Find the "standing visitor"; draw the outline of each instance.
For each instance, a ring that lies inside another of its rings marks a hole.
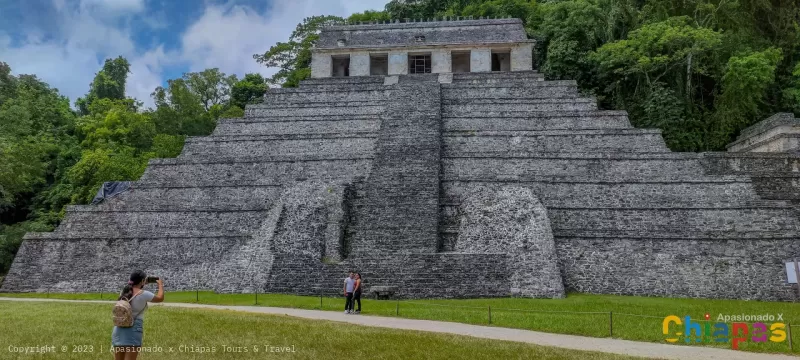
[[[353,307],[353,293],[355,286],[355,278],[354,273],[350,270],[349,275],[345,280],[344,285],[344,292],[346,299],[345,314],[351,314]]]
[[[143,341],[143,314],[147,307],[147,302],[159,303],[164,301],[163,281],[158,278],[148,278],[142,270],[133,272],[127,284],[123,289],[113,310],[114,320],[115,325],[112,332],[112,345],[114,349],[114,360],[136,360]],[[156,282],[158,286],[158,291],[157,295],[142,289],[148,283]]]
[[[362,283],[362,279],[360,273],[355,273],[355,283],[353,297],[353,303],[357,302],[358,306],[354,313],[356,314],[360,314],[361,310],[361,305]],[[352,306],[351,304],[351,308],[352,310]]]

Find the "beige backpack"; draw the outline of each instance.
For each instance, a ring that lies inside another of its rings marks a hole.
[[[128,300],[123,299],[116,302],[112,310],[113,321],[115,326],[125,328],[132,327],[133,325],[134,319],[132,311],[131,301],[137,296],[142,293],[141,289],[137,294],[134,295]]]

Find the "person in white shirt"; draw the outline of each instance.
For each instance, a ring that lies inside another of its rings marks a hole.
[[[345,314],[349,314],[352,313],[353,307],[353,294],[355,287],[355,282],[356,284],[354,273],[350,271],[347,278],[345,278],[344,283],[344,294],[346,298],[345,310]]]

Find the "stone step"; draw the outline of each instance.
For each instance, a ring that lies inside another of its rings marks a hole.
[[[502,78],[496,79],[492,78],[482,79],[467,79],[455,80],[450,84],[442,84],[443,90],[449,91],[453,89],[468,88],[482,88],[505,87],[541,88],[543,87],[560,86],[568,86],[577,87],[577,82],[573,80],[567,80],[545,81],[541,78],[526,78]]]
[[[476,112],[480,113],[482,116],[497,117],[502,113],[512,113],[518,116],[530,116],[542,112],[581,111],[597,111],[597,105],[595,99],[585,98],[572,98],[570,99],[549,99],[527,100],[513,100],[501,99],[479,100],[475,99],[461,100],[443,100],[442,105],[442,117],[459,117],[476,116]]]
[[[328,85],[335,84],[339,85],[346,84],[351,84],[355,85],[362,84],[383,84],[386,78],[382,76],[356,76],[354,77],[340,77],[318,78],[312,78],[300,81],[300,87],[319,85]]]
[[[556,130],[534,131],[453,131],[444,134],[444,156],[457,156],[464,154],[484,153],[501,156],[508,153],[531,152],[577,152],[581,153],[622,151],[629,152],[669,152],[659,129],[605,129],[603,130]]]
[[[751,175],[757,193],[765,199],[770,199],[791,200],[795,201],[800,200],[800,175],[793,173],[784,173],[780,175],[773,173],[768,173],[764,174],[759,174]]]
[[[385,106],[388,101],[381,99],[372,99],[350,100],[340,101],[330,98],[324,98],[317,101],[309,101],[302,99],[291,100],[287,101],[267,102],[263,102],[252,106],[252,110],[277,109],[300,109],[311,108],[315,109],[344,107],[345,108],[353,108],[369,106]],[[245,111],[245,118],[247,118],[249,113],[248,112],[251,108]]]
[[[579,112],[549,112],[535,113],[528,116],[518,116],[514,113],[501,113],[496,116],[482,116],[481,111],[460,117],[444,117],[444,131],[512,131],[516,130],[531,131],[569,129],[619,129],[632,128],[626,112],[622,111],[581,111]]]
[[[800,155],[796,154],[782,153],[731,153],[720,152],[716,153],[703,153],[701,160],[709,173],[718,174],[755,174],[773,173],[777,176],[794,173],[800,176]]]
[[[326,104],[321,103],[315,104],[309,104],[302,106],[287,107],[273,106],[248,106],[245,112],[245,119],[258,118],[271,118],[275,119],[286,118],[333,116],[374,116],[379,117],[384,113],[385,103],[373,102],[365,104],[359,104],[356,106],[350,106],[350,104],[340,104],[336,103]]]
[[[575,157],[567,157],[565,152],[551,155],[542,154],[535,157],[515,158],[468,157],[443,159],[443,178],[455,180],[506,181],[530,181],[542,177],[596,177],[600,179],[638,179],[661,178],[667,179],[702,178],[703,171],[698,161],[690,157],[655,156],[656,153],[646,153],[639,156],[635,153],[620,153],[615,156],[608,154],[604,157],[594,157],[583,154],[575,153]]]
[[[253,119],[249,122],[240,121],[236,122],[219,122],[212,136],[237,135],[244,135],[248,136],[261,135],[279,135],[290,134],[294,135],[311,134],[330,134],[349,135],[372,134],[376,133],[380,127],[380,120],[374,117],[367,119],[332,120],[328,121],[324,120],[300,120],[278,121],[254,121],[259,119]]]
[[[308,84],[302,81],[299,87],[270,89],[264,96],[270,96],[276,94],[301,93],[316,92],[331,92],[354,91],[386,91],[392,89],[388,86],[384,86],[383,81],[378,82],[350,83],[330,82],[326,82],[314,84]]]
[[[231,283],[241,278],[241,273],[236,273],[233,266],[239,258],[240,250],[250,242],[249,236],[194,237],[183,235],[136,238],[116,236],[102,236],[82,237],[59,233],[28,233],[22,249],[15,260],[15,276],[7,278],[3,285],[3,291],[20,292],[118,292],[120,279],[125,279],[130,275],[131,269],[142,268],[145,261],[147,272],[167,279],[171,290],[214,289],[214,283]]]
[[[154,187],[138,186],[135,182],[130,190],[96,205],[87,206],[98,211],[127,211],[131,210],[146,211],[189,211],[204,210],[213,211],[228,210],[267,210],[281,196],[282,186],[234,186],[184,187],[180,188],[170,187]],[[68,206],[66,211],[73,211],[78,208]]]
[[[517,184],[489,182],[469,182],[450,181],[442,183],[442,204],[458,204],[470,195],[485,188],[497,190],[507,186],[520,186],[530,189],[546,207],[600,207],[641,208],[650,206],[688,208],[697,207],[717,207],[721,208],[740,207],[756,207],[764,205],[788,204],[782,201],[764,201],[756,194],[752,184],[748,181],[734,182],[688,183],[609,183],[597,182],[593,183],[565,182],[529,182]]]
[[[216,157],[227,158],[273,156],[292,156],[336,154],[336,156],[367,155],[374,153],[376,138],[372,135],[341,135],[337,134],[309,135],[302,135],[226,136],[216,136],[187,139],[180,157],[188,158],[199,157]]]
[[[183,236],[197,237],[218,236],[222,234],[229,236],[247,236],[259,228],[267,216],[266,211],[176,211],[157,212],[135,211],[109,211],[95,210],[90,207],[78,207],[69,211],[55,233],[70,238],[145,238]]]
[[[271,92],[266,95],[262,104],[265,106],[295,103],[343,103],[388,101],[387,90],[350,90],[342,89],[338,91],[313,91]]]
[[[535,70],[529,71],[499,72],[480,72],[458,73],[453,73],[453,80],[455,81],[480,79],[492,80],[503,79],[542,79],[544,75]]]
[[[750,237],[762,233],[797,234],[799,228],[797,216],[792,206],[775,206],[771,207],[722,209],[712,208],[569,208],[548,207],[547,212],[554,235],[561,236],[573,232],[605,232],[622,238],[624,233],[657,234],[668,234],[707,237],[717,237],[725,234],[737,237]],[[458,231],[458,217],[454,216],[447,218],[443,218],[440,224],[448,232]]]
[[[158,186],[187,187],[225,184],[232,185],[264,185],[291,184],[297,181],[316,179],[339,184],[351,182],[354,178],[368,175],[373,159],[342,159],[286,160],[266,158],[258,159],[246,159],[240,159],[220,161],[196,159],[164,159],[152,160],[138,183],[149,187]]]
[[[479,99],[540,99],[563,98],[577,98],[579,94],[576,84],[562,84],[546,82],[535,82],[532,84],[547,84],[547,86],[533,86],[529,84],[514,86],[508,85],[502,86],[498,85],[488,86],[469,86],[454,85],[450,87],[443,87],[442,96],[444,100]]]

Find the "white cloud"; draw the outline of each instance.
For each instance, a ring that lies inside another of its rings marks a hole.
[[[259,14],[250,7],[237,5],[207,6],[202,16],[186,30],[182,38],[183,57],[189,64],[192,72],[208,68],[217,67],[227,74],[236,74],[241,77],[246,73],[257,72],[266,75],[274,74],[277,70],[266,68],[252,60],[252,55],[264,52],[277,42],[287,40],[291,33],[304,18],[316,15],[329,15],[348,16],[353,13],[373,9],[382,10],[388,0],[285,0],[276,2],[265,14]]]
[[[95,73],[101,68],[103,59],[122,55],[131,62],[131,71],[126,88],[128,95],[152,106],[151,92],[166,80],[163,75],[164,66],[185,65],[189,72],[215,67],[226,73],[240,76],[255,71],[269,76],[276,71],[257,64],[251,55],[263,52],[278,41],[285,41],[298,24],[306,17],[323,14],[345,16],[351,13],[371,9],[382,9],[388,0],[278,0],[265,12],[259,12],[248,6],[232,4],[216,5],[206,3],[202,15],[185,29],[171,29],[163,31],[182,31],[181,44],[175,52],[165,52],[163,44],[155,44],[148,48],[137,48],[129,29],[114,20],[148,12],[144,0],[52,0],[59,17],[52,22],[58,27],[57,33],[43,35],[36,29],[24,29],[22,44],[15,44],[0,32],[0,58],[10,64],[14,73],[35,74],[66,95],[73,101],[86,93]],[[163,28],[159,21],[148,25],[152,28]],[[167,18],[180,15],[165,14]]]
[[[114,13],[125,13],[140,12],[145,9],[145,4],[144,0],[81,0],[81,8],[88,9],[93,8],[98,10],[107,11]]]
[[[18,35],[23,39],[21,44],[14,45],[11,41],[0,42],[0,52],[2,60],[9,63],[14,73],[36,74],[40,78],[57,88],[74,102],[76,98],[85,94],[94,75],[102,65],[102,58],[121,55],[125,56],[134,54],[135,47],[130,35],[126,30],[117,28],[107,24],[93,12],[75,4],[62,1],[55,1],[54,6],[58,11],[58,19],[52,19],[55,29],[52,34],[42,34],[38,28],[21,29],[22,33]]]

